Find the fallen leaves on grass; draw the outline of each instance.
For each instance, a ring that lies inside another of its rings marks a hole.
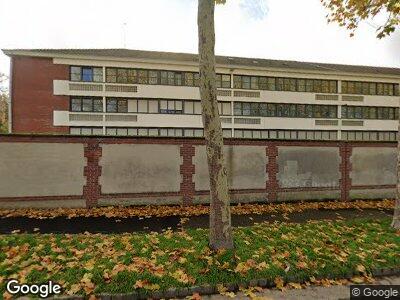
[[[400,266],[400,242],[394,230],[390,228],[391,219],[387,218],[378,220],[358,220],[329,222],[322,221],[298,224],[272,223],[234,229],[234,235],[237,242],[235,251],[212,251],[207,244],[208,231],[203,229],[190,229],[183,231],[175,231],[167,230],[163,233],[93,234],[38,234],[0,235],[0,295],[6,291],[4,282],[12,278],[28,283],[51,280],[61,284],[68,295],[79,294],[87,296],[99,293],[127,293],[136,289],[142,292],[179,287],[226,282],[237,284],[248,280],[264,278],[275,283],[279,290],[303,288],[310,283],[325,286],[347,283],[347,280],[320,279],[321,274],[329,274],[335,277],[354,272],[359,275],[352,278],[352,282],[371,282],[368,271],[374,268],[387,268]],[[292,282],[297,275],[308,281],[304,285]],[[244,292],[255,299],[256,289],[250,289]],[[225,289],[220,291],[229,297],[235,295]],[[249,245],[240,241],[244,240],[252,241]],[[340,259],[345,259],[345,265]],[[289,239],[282,239],[282,235]]]
[[[204,205],[182,206],[175,205],[171,206],[161,205],[151,205],[147,206],[132,206],[124,207],[120,206],[98,207],[89,209],[81,208],[74,209],[70,208],[44,209],[23,208],[15,209],[0,209],[0,217],[25,217],[41,219],[60,217],[74,218],[79,217],[101,217],[114,218],[118,221],[123,218],[136,217],[144,218],[153,217],[178,216],[184,217],[204,215],[209,214],[209,206]],[[244,204],[232,205],[231,210],[232,214],[241,215],[271,213],[281,213],[284,218],[288,220],[287,213],[300,212],[307,210],[312,210],[325,209],[329,210],[348,209],[393,209],[394,205],[394,200],[368,200],[346,201],[301,202],[295,203],[254,204]],[[187,218],[181,218],[180,224],[183,225],[188,221]]]

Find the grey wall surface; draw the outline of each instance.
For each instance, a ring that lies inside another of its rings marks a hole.
[[[372,147],[354,147],[352,150],[352,154],[351,159],[352,169],[350,173],[350,177],[352,180],[352,185],[389,185],[396,184],[396,160],[397,162],[396,148]]]
[[[84,149],[82,144],[62,143],[0,143],[0,197],[50,196],[73,195],[82,195],[85,182],[83,171],[86,161],[84,157]]]
[[[229,184],[232,189],[265,189],[267,177],[266,168],[267,160],[265,146],[224,146],[224,150],[229,178]],[[195,146],[195,155],[193,159],[193,163],[195,167],[194,181],[196,190],[209,190],[209,178],[208,169],[205,146]]]
[[[287,146],[280,146],[278,149],[278,165],[279,171],[277,175],[279,186],[283,188],[306,187],[332,187],[339,186],[340,173],[339,166],[340,163],[339,148],[333,147],[309,147]]]
[[[99,180],[102,188],[102,193],[130,193],[153,192],[176,192],[180,190],[181,175],[180,170],[181,159],[180,154],[180,147],[177,145],[157,145],[151,144],[147,145],[123,144],[115,144],[111,145],[102,145],[102,156],[99,163],[102,167],[102,174]]]

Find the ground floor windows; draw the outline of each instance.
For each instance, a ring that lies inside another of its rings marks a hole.
[[[128,128],[120,127],[106,127],[106,135],[113,136],[133,136],[166,137],[204,137],[204,130],[199,128],[144,128],[126,127]],[[232,129],[223,129],[223,137],[232,137]]]
[[[397,141],[397,132],[395,131],[343,131],[341,132],[342,140],[368,141]]]
[[[75,135],[102,135],[103,133],[103,128],[101,127],[70,127],[70,134]]]
[[[280,139],[303,140],[337,140],[338,138],[337,131],[311,130],[277,130],[273,129],[267,130],[240,129],[239,129],[234,129],[234,137],[237,138],[262,139]]]
[[[263,130],[257,129],[223,129],[223,134],[224,138],[231,138],[233,133],[233,138],[257,139],[302,140],[339,140],[338,131],[332,130],[297,130],[267,129]],[[136,127],[105,127],[105,135],[110,136],[130,136],[134,137],[138,136],[157,137],[204,137],[204,130],[201,128],[158,128]],[[372,131],[342,130],[340,140],[351,141],[397,141],[397,131]],[[70,134],[75,135],[103,135],[103,127],[70,127]]]

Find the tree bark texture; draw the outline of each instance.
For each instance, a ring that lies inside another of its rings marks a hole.
[[[214,0],[198,0],[198,33],[200,84],[200,91],[202,110],[202,116],[203,122],[210,181],[210,233],[209,239],[211,249],[229,249],[233,248],[233,242],[231,222],[230,204],[226,166],[224,160],[222,128],[218,110],[216,88],[215,57],[214,49],[215,45],[214,14],[215,3]]]
[[[396,194],[396,198],[394,212],[392,224],[392,227],[399,230],[400,228],[400,118],[399,120],[398,135],[397,156],[397,177]]]

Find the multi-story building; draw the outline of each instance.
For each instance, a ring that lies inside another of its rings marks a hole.
[[[14,133],[59,133],[81,135],[155,136],[198,137],[203,136],[199,90],[198,59],[196,55],[190,54],[114,49],[60,50],[3,50],[11,59],[11,89],[10,130]],[[399,99],[400,69],[391,68],[315,63],[218,56],[216,68],[219,106],[224,137],[263,139],[362,140],[395,140],[399,121]]]

